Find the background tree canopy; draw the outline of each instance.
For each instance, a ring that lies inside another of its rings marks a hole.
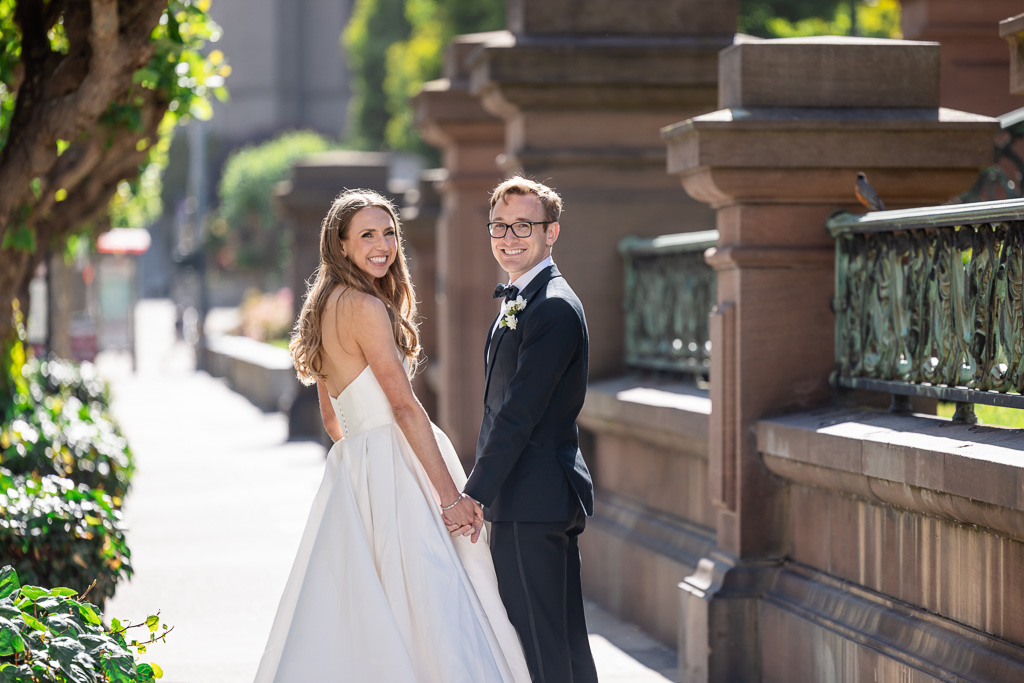
[[[358,149],[396,149],[430,155],[434,153],[424,145],[413,128],[409,98],[418,93],[424,82],[437,78],[441,72],[444,49],[454,35],[501,29],[505,27],[505,0],[357,0],[349,23],[342,38],[352,73],[353,96],[346,145]],[[762,37],[788,37],[829,34],[847,35],[851,33],[851,0],[742,0],[737,31]],[[900,8],[898,0],[857,0],[856,5],[857,35],[900,38]]]
[[[741,0],[738,28],[739,32],[766,38],[820,35],[851,35],[891,38],[901,38],[899,0],[858,0],[851,7],[851,0]],[[851,31],[853,14],[857,16],[855,30]]]
[[[222,83],[230,71],[219,51],[200,54],[206,43],[218,39],[220,30],[207,15],[210,0],[0,0],[0,188],[0,310],[0,340],[13,336],[10,314],[14,297],[25,300],[28,283],[46,251],[63,249],[70,236],[95,234],[114,215],[119,225],[138,226],[149,222],[160,212],[160,175],[174,127],[194,117],[210,117],[209,96],[227,97]]]
[[[412,114],[408,99],[419,92],[424,82],[440,77],[445,46],[455,35],[500,29],[505,27],[505,0],[357,0],[349,23],[342,38],[350,62],[353,94],[347,143],[356,148],[378,150],[388,148],[424,153],[429,152],[411,126]]]

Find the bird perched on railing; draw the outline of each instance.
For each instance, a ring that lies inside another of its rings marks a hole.
[[[856,197],[861,204],[873,211],[885,210],[885,205],[873,187],[870,185],[864,172],[858,172],[854,190]]]

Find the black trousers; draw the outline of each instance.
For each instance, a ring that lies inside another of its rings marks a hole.
[[[572,518],[563,522],[493,522],[491,526],[491,548],[501,597],[511,622],[519,634],[534,683],[597,683],[597,674],[589,643],[581,587],[581,569],[578,539],[586,525],[586,516],[581,509]]]

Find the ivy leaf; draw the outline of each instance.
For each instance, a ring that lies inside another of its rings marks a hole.
[[[147,617],[146,622],[147,626],[151,632],[155,632],[159,626],[159,617],[155,615],[151,615]]]
[[[47,616],[45,621],[51,633],[57,636],[62,636],[79,637],[82,633],[81,625],[73,615],[61,612]]]
[[[14,623],[9,620],[4,618],[0,618],[0,657],[13,655],[25,651],[25,642]]]
[[[27,612],[23,612],[21,616],[26,625],[36,630],[45,632],[48,631],[46,625]]]
[[[71,679],[76,681],[80,680],[87,681],[88,679],[74,676],[74,670],[81,667],[83,659],[91,660],[87,653],[84,645],[76,639],[69,637],[57,637],[51,640],[47,649],[49,655],[60,664],[61,670],[67,674]]]
[[[98,625],[102,623],[102,620],[92,607],[92,606],[86,603],[81,603],[79,606],[79,612],[84,620],[88,623]]]
[[[20,587],[20,583],[17,573],[12,566],[8,565],[0,569],[0,599],[8,597],[12,593]]]
[[[22,586],[20,590],[21,596],[33,602],[49,592],[45,589],[37,586],[28,585]]]

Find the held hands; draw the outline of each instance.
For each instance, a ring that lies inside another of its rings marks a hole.
[[[455,503],[443,512],[443,519],[452,537],[470,535],[471,542],[476,543],[483,527],[483,516],[481,506],[471,498],[462,493]]]

